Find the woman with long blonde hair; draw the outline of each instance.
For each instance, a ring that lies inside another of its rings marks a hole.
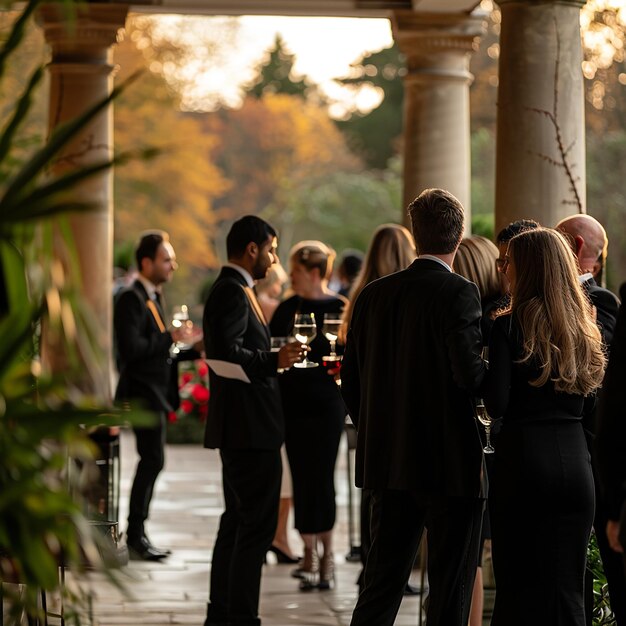
[[[590,303],[580,284],[574,256],[561,234],[552,229],[542,228],[518,235],[510,241],[505,258],[504,270],[511,285],[511,304],[496,320],[492,330],[489,353],[490,367],[484,393],[486,409],[493,418],[502,418],[502,427],[497,439],[493,474],[489,499],[492,529],[493,559],[497,590],[492,626],[552,626],[556,625],[585,626],[583,593],[586,551],[594,516],[594,487],[589,455],[581,420],[593,407],[595,393],[602,381],[605,361],[601,338]]]
[[[340,336],[345,340],[352,315],[354,303],[365,286],[374,280],[407,268],[416,258],[416,249],[414,240],[409,230],[399,224],[387,223],[381,225],[375,230],[368,248],[361,272],[357,278],[349,299],[349,303],[344,312],[344,321]]]

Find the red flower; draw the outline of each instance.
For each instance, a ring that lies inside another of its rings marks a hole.
[[[200,404],[204,404],[208,402],[209,397],[209,393],[208,389],[204,386],[200,384],[195,384],[192,388],[191,395],[196,402]]]
[[[168,420],[170,423],[174,423],[176,422],[178,418],[176,412],[172,411],[168,413]]]
[[[208,404],[203,404],[205,405],[202,405],[198,408],[199,418],[201,422],[205,422],[208,416]]]
[[[189,400],[182,400],[180,406],[181,410],[186,414],[189,414],[193,412],[194,408],[194,403]]]
[[[181,376],[181,386],[182,386],[190,382],[193,378],[193,374],[190,372],[183,372]]]
[[[208,366],[204,361],[200,361],[197,367],[197,371],[199,376],[204,377],[208,374]]]

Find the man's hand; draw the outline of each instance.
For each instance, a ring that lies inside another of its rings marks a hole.
[[[624,549],[619,540],[620,526],[620,521],[608,520],[606,528],[606,532],[609,544],[612,550],[619,553],[623,553]]]
[[[308,346],[295,342],[290,342],[281,347],[278,353],[278,369],[289,369],[294,363],[299,362],[310,349]]]
[[[192,346],[203,340],[203,333],[201,328],[190,323],[188,324],[184,324],[179,327],[172,327],[168,329],[172,338],[173,342],[177,343],[186,344]]]

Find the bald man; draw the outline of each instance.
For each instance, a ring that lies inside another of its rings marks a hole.
[[[604,228],[595,218],[586,214],[576,214],[565,218],[558,223],[555,228],[566,235],[578,260],[581,282],[597,311],[597,319],[606,347],[610,346],[613,336],[620,302],[613,293],[600,286],[608,245],[608,239]]]
[[[604,228],[594,217],[584,214],[575,214],[560,221],[555,227],[567,237],[578,260],[581,282],[597,312],[597,322],[608,350],[612,342],[619,308],[619,301],[613,293],[597,284],[601,282],[608,245],[608,239]],[[592,465],[596,487],[596,507],[594,526],[609,589],[610,602],[616,618],[616,626],[626,626],[626,583],[621,556],[611,549],[605,531],[609,515],[609,508],[606,497],[601,490],[599,484],[596,458],[590,443],[592,454]],[[593,594],[591,590],[593,579],[588,570],[586,584],[586,623],[591,626],[592,622]],[[590,442],[595,438],[595,415],[590,421],[586,420],[584,425]]]

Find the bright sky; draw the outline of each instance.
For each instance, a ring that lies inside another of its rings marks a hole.
[[[335,103],[330,112],[338,117],[346,109],[357,107],[365,111],[379,103],[380,97],[374,90],[365,90],[357,94],[334,83],[333,79],[349,75],[350,65],[368,51],[376,51],[390,46],[393,42],[389,20],[383,19],[349,18],[305,18],[269,16],[265,17],[245,16],[237,19],[164,15],[154,19],[162,33],[178,30],[178,38],[185,41],[191,57],[184,67],[172,68],[179,76],[184,75],[187,108],[195,109],[210,108],[216,91],[225,103],[235,107],[240,100],[240,85],[251,80],[256,66],[262,59],[266,51],[273,46],[276,34],[280,33],[289,51],[296,55],[295,73],[310,76]],[[223,49],[211,52],[209,40],[222,36],[225,43]]]

